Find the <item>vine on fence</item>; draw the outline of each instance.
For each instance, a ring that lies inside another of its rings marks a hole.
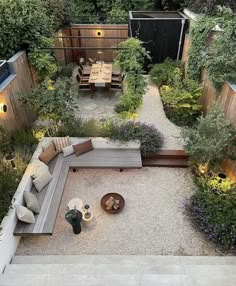
[[[225,81],[236,82],[236,52],[235,54],[236,46],[236,19],[231,9],[218,6],[218,11],[216,15],[212,17],[210,16],[199,16],[192,28],[191,35],[191,47],[189,53],[190,59],[189,57],[188,74],[191,79],[199,79],[201,68],[205,66],[209,78],[212,82],[215,88],[219,90]]]

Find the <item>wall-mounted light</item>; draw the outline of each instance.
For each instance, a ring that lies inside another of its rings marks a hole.
[[[99,38],[102,34],[102,32],[101,31],[97,31],[97,35]]]
[[[0,103],[0,112],[3,113],[7,112],[7,105],[3,103]]]
[[[104,53],[103,52],[99,50],[97,53],[100,54]]]

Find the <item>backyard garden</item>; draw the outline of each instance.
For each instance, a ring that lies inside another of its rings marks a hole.
[[[39,254],[42,249],[42,241],[49,244],[44,249],[58,255],[56,248],[67,253],[77,243],[72,239],[67,248],[59,249],[65,241],[70,239],[69,233],[62,234],[65,224],[63,220],[68,194],[76,195],[77,185],[81,184],[81,192],[85,199],[87,190],[91,193],[89,199],[96,210],[96,192],[108,190],[114,182],[114,190],[124,189],[127,193],[127,200],[135,206],[139,206],[145,230],[143,234],[138,234],[138,227],[132,225],[130,230],[134,238],[133,249],[128,243],[120,252],[107,243],[107,254],[123,254],[128,253],[186,255],[212,255],[234,253],[236,248],[236,176],[226,172],[225,165],[228,161],[235,163],[236,157],[236,148],[235,109],[231,118],[227,118],[224,107],[219,102],[225,83],[236,84],[236,25],[234,1],[155,1],[150,0],[130,1],[92,1],[78,0],[73,1],[3,0],[0,4],[0,26],[2,30],[0,37],[0,58],[9,58],[22,49],[26,50],[31,69],[37,78],[37,85],[32,88],[32,92],[21,92],[17,93],[21,106],[37,114],[37,120],[29,127],[16,130],[7,130],[0,126],[0,223],[14,205],[14,194],[37,146],[44,137],[107,137],[113,142],[140,141],[140,150],[142,158],[155,158],[162,149],[184,149],[189,158],[189,169],[154,168],[148,167],[117,175],[112,169],[109,174],[102,170],[81,170],[81,181],[71,172],[67,181],[65,197],[60,210],[54,238],[58,240],[53,247],[51,238],[24,239],[18,250],[18,254]],[[78,69],[77,63],[61,64],[56,57],[54,33],[62,27],[68,27],[77,21],[83,21],[82,14],[88,23],[107,23],[111,24],[128,23],[128,10],[175,10],[187,7],[200,14],[191,22],[188,36],[191,43],[189,48],[187,61],[166,58],[163,62],[150,65],[148,74],[144,74],[143,67],[146,60],[151,61],[151,55],[144,47],[140,39],[131,37],[119,43],[114,62],[124,77],[123,90],[113,95],[116,99],[111,116],[100,119],[91,111],[91,119],[83,118],[80,103],[84,95],[79,93],[74,74]],[[122,233],[118,248],[129,239],[129,233],[124,231],[129,221],[138,222],[137,213],[133,207],[124,217],[120,217],[118,229]],[[94,239],[100,235],[98,227],[95,235],[89,231],[82,234],[84,251],[78,254],[93,253],[97,243]],[[204,106],[203,101],[205,86],[202,76],[204,70],[215,92],[215,97],[209,106]],[[105,219],[112,239],[118,241],[119,237],[108,219],[98,210],[98,224],[101,229]],[[174,223],[180,226],[180,231],[176,231],[176,246],[170,241],[165,242],[165,238],[175,232]],[[148,234],[149,229],[149,225],[153,224],[161,235],[157,236],[155,232]],[[97,254],[101,254],[102,244],[109,240],[102,235]],[[196,244],[196,254],[187,240],[190,239]],[[97,181],[101,183],[101,187],[93,188]],[[156,217],[162,217],[160,223],[156,225]],[[172,217],[173,221],[168,229],[168,222]],[[186,237],[181,236],[181,226]],[[134,196],[128,192],[133,188]]]

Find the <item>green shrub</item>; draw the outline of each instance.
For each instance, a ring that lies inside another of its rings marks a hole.
[[[29,60],[31,64],[37,72],[38,78],[39,76],[39,81],[42,82],[45,78],[49,78],[53,76],[57,73],[58,69],[57,61],[52,52],[49,52],[49,51],[42,48],[52,47],[54,47],[54,39],[41,36],[36,42],[32,44],[32,46],[28,55]]]
[[[163,85],[167,85],[172,83],[175,70],[178,69],[181,74],[183,77],[183,68],[180,62],[167,58],[164,62],[159,64],[155,64],[152,68],[149,73],[150,75],[151,81],[155,84],[160,88]]]
[[[75,103],[74,92],[72,86],[71,80],[67,78],[57,78],[56,81],[48,80],[43,81],[38,87],[33,90],[31,94],[20,94],[20,101],[24,104],[29,106],[39,115],[40,119],[44,120],[48,120],[51,125],[55,128],[62,122],[74,119],[74,111],[79,106]]]
[[[113,122],[110,120],[99,121],[95,119],[81,120],[83,119],[74,119],[74,120],[66,122],[67,123],[63,124],[55,134],[51,134],[54,136],[62,136],[81,137],[110,137],[112,128]]]
[[[118,122],[110,120],[99,121],[92,119],[84,121],[80,119],[78,119],[66,123],[62,126],[59,129],[53,136],[60,136],[83,137],[107,137],[113,140],[119,140],[123,142],[126,142],[134,140],[141,140],[141,150],[142,156],[150,156],[157,153],[161,147],[163,143],[163,138],[160,132],[153,126],[142,123],[124,122]]]
[[[112,125],[113,126],[111,138],[111,139],[116,140],[120,140],[118,141],[125,142],[135,140],[140,140],[141,144],[141,153],[143,157],[148,157],[158,153],[163,143],[163,138],[161,134],[154,126],[143,123],[124,122],[126,123]]]
[[[26,167],[26,164],[17,156],[16,163],[17,169],[13,169],[11,165],[2,160],[0,162],[0,223],[5,215],[6,215],[11,206],[12,197],[16,191],[18,185],[20,181]]]
[[[56,80],[58,77],[61,78],[71,78],[73,73],[74,65],[75,64],[67,64],[69,65],[64,65],[59,67],[58,71],[55,76],[56,77],[52,79]]]
[[[200,85],[196,81],[185,79],[186,80],[176,82],[173,87],[169,86],[163,86],[160,92],[166,114],[169,119],[174,123],[180,126],[191,126],[196,123],[196,119],[201,115],[202,107],[198,102],[201,95],[201,91],[202,89]],[[173,82],[175,82],[175,78],[173,78]]]
[[[142,104],[142,99],[145,92],[147,84],[142,74],[142,70],[145,59],[146,58],[150,59],[149,53],[142,47],[142,43],[139,39],[135,38],[129,38],[128,40],[124,41],[119,44],[120,49],[116,58],[116,62],[120,67],[121,70],[125,76],[125,90],[124,94],[120,98],[120,103],[116,106],[115,110],[121,112],[135,112],[138,107]]]
[[[207,235],[208,239],[220,244],[227,249],[235,249],[236,245],[236,189],[232,189],[224,193],[219,194],[207,189],[202,186],[196,192],[192,197],[189,204],[187,206],[190,216],[195,225],[206,235]]]
[[[21,159],[27,164],[30,160],[32,155],[35,150],[38,143],[38,139],[34,136],[34,132],[30,129],[28,130],[20,129],[22,130],[17,130],[11,133],[10,136],[9,140],[11,147],[12,151],[16,152]]]
[[[235,148],[231,148],[235,145],[236,132],[233,126],[225,119],[223,111],[214,104],[209,110],[206,116],[204,118],[203,116],[198,119],[198,123],[195,128],[191,128],[183,130],[183,135],[185,142],[185,147],[190,157],[191,161],[195,164],[208,164],[210,168],[215,168],[221,164],[225,158],[235,158]]]

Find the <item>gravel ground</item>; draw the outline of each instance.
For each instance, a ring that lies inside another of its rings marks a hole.
[[[195,230],[184,213],[184,203],[190,196],[193,190],[191,175],[188,169],[144,168],[140,170],[126,170],[122,173],[112,169],[82,169],[75,173],[69,173],[56,224],[54,235],[46,237],[29,237],[22,239],[17,250],[17,255],[54,255],[59,254],[63,255],[88,254],[121,255],[221,255],[220,251],[216,249],[214,245],[206,240],[200,233]],[[83,228],[81,234],[74,235],[70,226],[64,219],[67,204],[73,197],[80,197],[84,202],[89,204],[94,215],[94,220],[91,227]],[[116,215],[107,214],[100,206],[100,197],[109,192],[118,192],[125,198],[126,204],[122,212]]]
[[[183,144],[180,133],[181,132],[181,128],[175,125],[171,122],[167,118],[163,109],[162,101],[161,100],[158,89],[156,86],[149,84],[148,89],[143,99],[143,104],[139,112],[139,119],[140,121],[152,124],[164,135],[164,144],[163,148],[168,149],[183,149]]]

